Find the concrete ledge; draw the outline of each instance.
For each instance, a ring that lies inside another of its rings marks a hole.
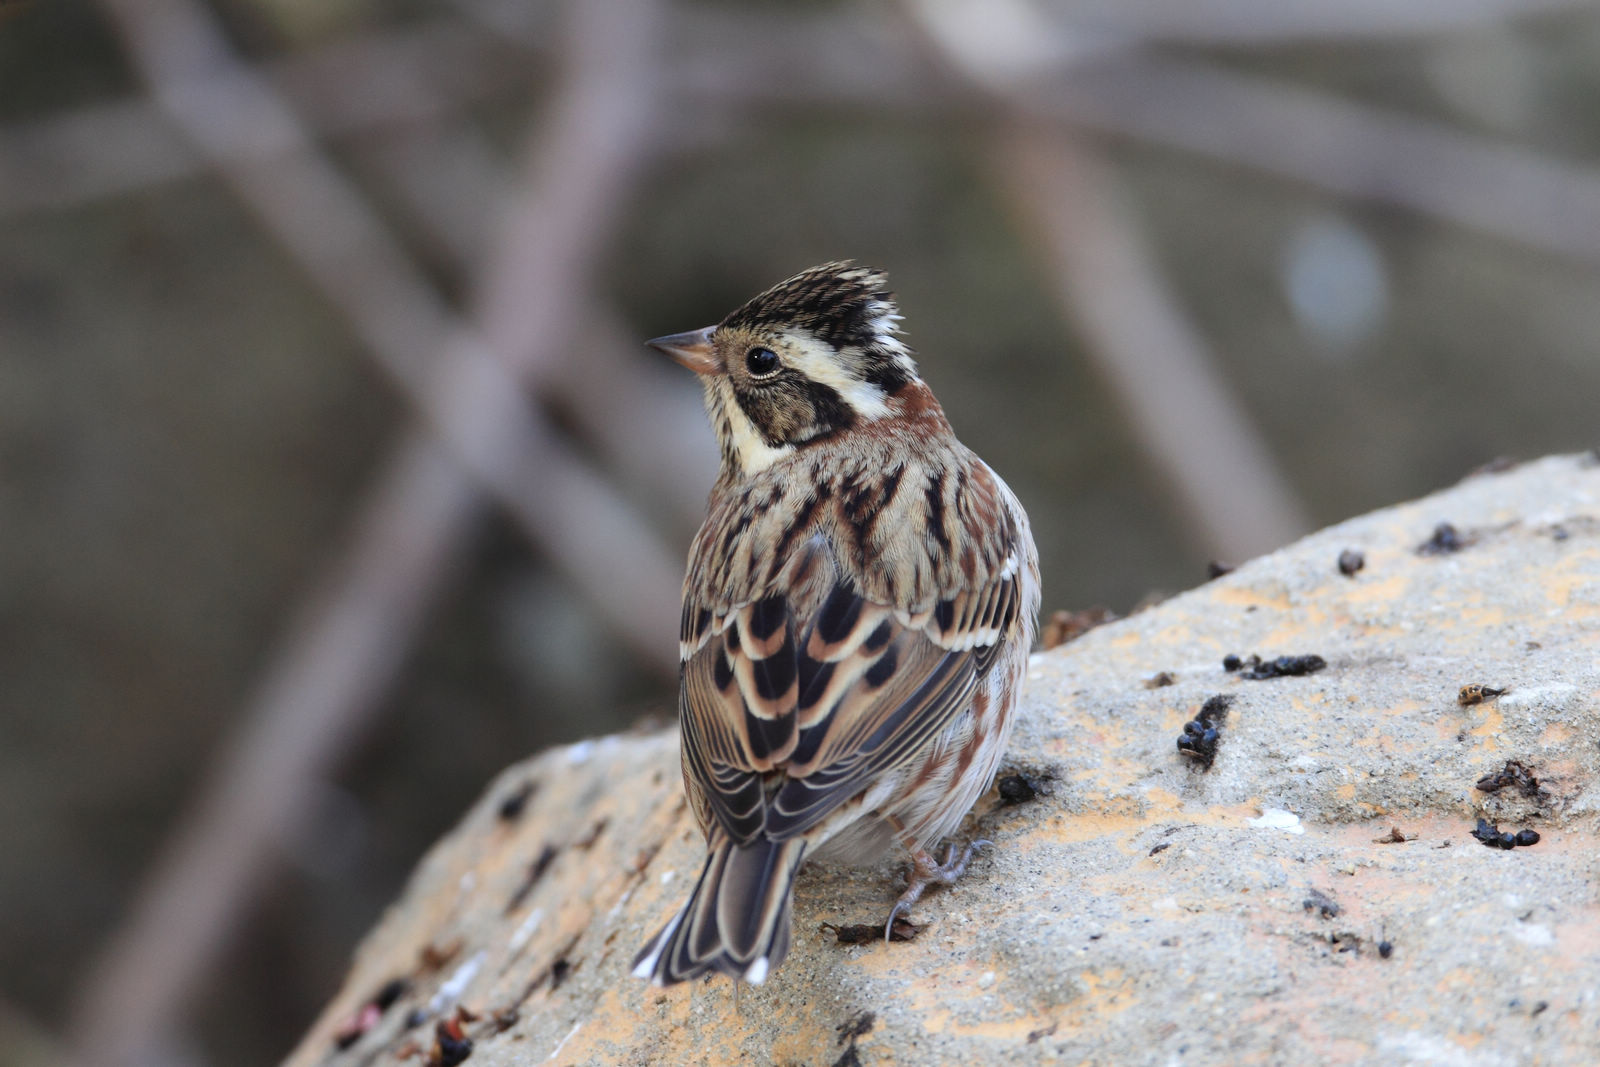
[[[701,859],[701,843],[682,802],[674,736],[617,736],[551,751],[506,770],[458,828],[436,846],[359,952],[347,982],[288,1064],[472,1064],[829,1064],[1070,1062],[1216,1064],[1346,1062],[1473,1064],[1596,1062],[1600,1038],[1600,466],[1592,457],[1553,457],[1334,526],[1157,607],[1036,657],[1007,773],[1024,777],[980,803],[975,829],[996,843],[957,888],[930,894],[914,911],[922,933],[911,943],[842,945],[829,926],[880,922],[900,885],[896,867],[862,871],[810,867],[799,883],[792,956],[768,984],[736,995],[726,980],[659,991],[627,976],[630,956],[678,904]],[[1176,748],[1184,727],[1214,694],[1232,695],[1209,770]],[[1225,655],[1320,655],[1327,666],[1309,675],[1255,680],[1222,669]],[[1505,851],[1470,836],[1481,817],[1505,831],[1536,830],[1539,843]],[[1458,550],[1418,553],[1442,522],[1455,527]],[[1361,551],[1365,567],[1348,577],[1336,565],[1342,550]],[[1458,701],[1469,684],[1506,690],[1474,704]]]

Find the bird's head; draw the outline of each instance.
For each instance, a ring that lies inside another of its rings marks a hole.
[[[896,413],[895,398],[910,386],[922,386],[910,351],[898,335],[899,314],[883,272],[843,261],[811,268],[761,293],[713,327],[655,339],[648,343],[702,376],[707,408],[722,447],[725,469],[752,475],[800,449]]]

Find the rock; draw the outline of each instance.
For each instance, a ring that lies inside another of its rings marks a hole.
[[[901,885],[897,869],[808,868],[798,883],[793,953],[765,986],[738,991],[725,979],[658,990],[628,976],[630,958],[682,901],[703,852],[682,801],[673,735],[616,736],[551,751],[509,769],[420,866],[404,894],[360,949],[349,979],[288,1064],[388,1064],[410,1049],[424,1063],[438,1021],[455,1017],[474,1044],[468,1067],[537,1063],[820,1064],[1091,1062],[1127,1064],[1592,1062],[1600,1020],[1600,913],[1595,892],[1600,819],[1600,469],[1557,456],[1337,525],[1162,604],[1037,656],[1005,775],[1022,775],[1032,799],[982,801],[969,829],[994,841],[956,888],[928,894],[911,916],[922,929],[912,942],[842,944],[824,927],[880,922]],[[1174,744],[1211,696],[1231,695],[1208,769]],[[1321,656],[1316,672],[1254,680],[1221,665],[1226,657]],[[1480,817],[1507,833],[1537,828],[1537,845],[1487,849],[1471,836]],[[1476,789],[1514,760],[1538,781],[1535,788]],[[1452,553],[1417,553],[1444,522],[1466,542]],[[365,1010],[369,1026],[341,1052],[334,1036]],[[1467,684],[1506,691],[1473,705],[1457,703]],[[380,1013],[369,1005],[403,977],[406,992]],[[1340,573],[1343,551],[1365,555],[1358,574]],[[1162,671],[1174,684],[1146,687]]]

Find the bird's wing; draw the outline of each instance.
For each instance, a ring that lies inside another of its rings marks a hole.
[[[942,481],[938,536],[924,523],[890,523],[866,553],[837,550],[837,527],[820,518],[755,601],[714,605],[687,584],[681,637],[684,658],[680,705],[685,778],[705,826],[744,843],[761,834],[779,840],[803,833],[887,772],[918,754],[970,705],[977,687],[1007,639],[1015,636],[1024,610],[1021,569],[1031,565],[1031,545],[997,495]],[[917,552],[937,571],[941,547],[961,546],[970,568],[953,552],[946,588],[920,605],[897,604],[890,570]],[[994,477],[978,463],[972,483]],[[948,532],[952,522],[962,523],[959,538]],[[859,568],[849,564],[853,554],[867,562]]]

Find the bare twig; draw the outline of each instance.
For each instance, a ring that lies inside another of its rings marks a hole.
[[[1029,114],[1192,151],[1228,163],[1241,164],[1339,195],[1396,204],[1456,225],[1595,265],[1600,263],[1600,176],[1594,168],[1565,163],[1525,149],[1264,78],[1234,74],[1204,63],[1131,55],[1071,72],[1061,82],[1029,95]]]
[[[1286,543],[1311,528],[1300,502],[1217,368],[1204,341],[1161,278],[1129,209],[1116,198],[1110,174],[1087,150],[1054,131],[1019,129],[1006,138],[996,168],[1011,190],[1051,272],[1063,309],[1089,340],[1086,349],[1129,417],[1136,438],[1169,483],[1191,526],[1214,558],[1239,561]]]
[[[1590,6],[1590,0],[1407,0],[1401,4],[1388,0],[1041,0],[1039,7],[1057,24],[1077,29],[1153,41],[1224,45],[1254,45],[1337,39],[1393,39],[1469,28],[1510,18],[1562,12]]]
[[[1074,67],[1018,103],[1035,118],[1179,148],[1354,198],[1400,205],[1431,217],[1590,264],[1600,264],[1600,174],[1514,145],[1273,80],[1226,71],[1210,64],[1128,53],[1087,62],[1077,53]],[[710,123],[758,107],[864,106],[947,120],[973,112],[974,96],[920,64],[908,43],[870,15],[786,18],[776,33],[768,17],[679,12],[674,37],[677,58],[671,90],[679,122]],[[431,23],[418,29],[375,34],[274,65],[274,82],[326,137],[432,119],[521,84],[507,49],[479,32]],[[0,215],[67,205],[193,174],[203,165],[161,116],[143,104],[121,103],[0,129]]]
[[[1165,284],[1142,239],[1135,216],[1115,198],[1108,171],[1060,132],[1021,120],[1027,98],[1013,72],[1025,64],[1005,62],[1009,55],[1047,55],[1055,50],[1037,41],[1038,31],[1024,16],[1013,22],[989,17],[971,24],[946,17],[944,0],[916,0],[907,6],[914,21],[938,51],[1015,116],[996,153],[995,176],[1008,187],[1057,282],[1065,313],[1088,334],[1088,353],[1126,411],[1136,440],[1168,482],[1205,548],[1218,558],[1242,560],[1285,543],[1310,527],[1294,492],[1278,471],[1269,450],[1215,366],[1205,344]]]
[[[172,1026],[185,996],[210,962],[268,863],[269,848],[299,822],[303,784],[328,771],[389,680],[439,573],[470,525],[477,497],[462,468],[517,514],[563,567],[586,582],[602,610],[640,650],[667,663],[675,608],[674,568],[640,522],[548,434],[505,366],[533,375],[572,333],[582,282],[642,151],[650,100],[654,0],[583,0],[578,11],[574,73],[543,148],[577,175],[532,169],[537,183],[513,210],[505,241],[531,243],[537,251],[502,246],[479,299],[480,329],[473,335],[457,325],[343,179],[315,156],[294,115],[263,81],[239,67],[205,10],[190,0],[105,0],[119,30],[164,110],[345,314],[381,364],[428,416],[450,451],[415,438],[407,444],[368,511],[356,547],[251,703],[249,724],[211,778],[201,802],[147,883],[130,923],[115,939],[90,981],[79,1016],[78,1047],[91,1065],[132,1063]],[[514,301],[513,285],[549,284],[554,292],[530,307]]]
[[[614,313],[596,309],[581,316],[588,325],[569,356],[550,368],[542,391],[629,489],[631,497],[647,499],[680,533],[690,533],[703,515],[703,497],[715,474],[718,454],[703,413],[697,381],[665,360],[640,359],[638,340]],[[359,146],[353,155],[380,182],[390,185],[422,235],[453,268],[466,271],[483,258],[490,238],[492,208],[507,182],[479,137],[467,128],[418,124]]]
[[[265,78],[301,119],[324,138],[435,121],[484,98],[501,97],[527,86],[526,59],[481,32],[438,19],[415,28],[377,31],[279,59],[265,69]],[[0,214],[62,207],[204,172],[209,163],[156,103],[145,99],[89,107],[58,117],[0,127]]]

